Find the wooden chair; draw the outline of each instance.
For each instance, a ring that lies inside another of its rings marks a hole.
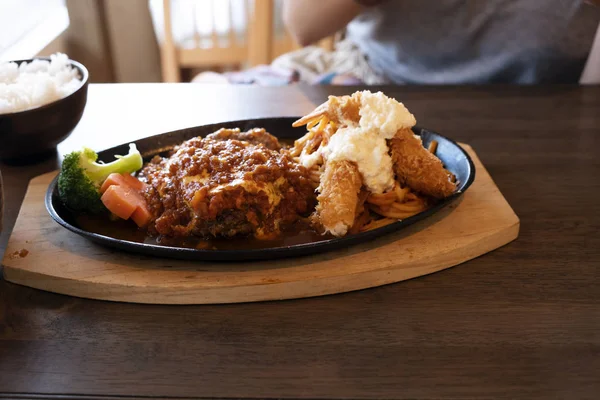
[[[229,30],[224,41],[217,32],[213,14],[212,32],[207,46],[201,46],[201,40],[197,28],[194,37],[194,48],[182,48],[175,43],[173,37],[171,7],[171,0],[163,0],[164,22],[164,39],[161,45],[161,55],[163,82],[179,82],[181,78],[180,72],[181,68],[206,68],[228,66],[251,66],[270,63],[276,55],[299,48],[287,32],[283,35],[274,35],[274,0],[246,0],[247,19],[245,36],[245,40],[241,41],[234,30],[234,22],[230,6],[229,9]]]

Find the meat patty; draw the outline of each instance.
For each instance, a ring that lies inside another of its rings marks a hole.
[[[203,139],[199,137],[188,140],[175,148],[169,157],[156,157],[141,170],[139,177],[149,185],[145,195],[155,219],[149,228],[150,233],[174,237],[194,235],[199,236],[232,236],[240,234],[251,234],[258,238],[271,238],[277,236],[283,228],[311,212],[316,202],[314,188],[307,169],[297,163],[284,151],[279,152],[266,147],[262,141],[244,141],[223,137],[241,133],[221,130]],[[250,132],[248,137],[274,137],[263,131]]]
[[[254,144],[263,144],[267,149],[279,151],[281,146],[277,138],[269,133],[263,128],[255,128],[242,133],[239,128],[229,129],[222,128],[215,132],[206,136],[207,139],[220,140],[229,140],[233,139],[248,142]]]

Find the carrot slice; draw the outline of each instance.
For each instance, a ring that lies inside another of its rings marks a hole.
[[[146,204],[140,204],[136,209],[131,216],[131,219],[140,227],[144,227],[148,225],[152,219],[152,215]]]
[[[108,188],[109,187],[114,185],[119,186],[124,183],[125,183],[121,175],[121,174],[116,173],[112,173],[107,177],[103,183],[100,188],[100,193],[103,194]]]
[[[121,179],[122,177],[123,182],[134,189],[139,192],[146,188],[147,184],[141,181],[137,178],[129,174],[121,174]]]
[[[140,204],[139,194],[135,192],[130,188],[117,185],[110,185],[105,191],[101,198],[101,200],[109,211],[123,219],[129,219]]]
[[[100,193],[104,193],[108,187],[115,185],[119,186],[130,187],[137,191],[141,191],[146,188],[146,184],[135,177],[128,174],[113,173],[108,176],[103,183],[100,189]]]
[[[100,188],[100,192],[103,193],[101,199],[106,207],[110,211],[121,218],[126,219],[130,218],[140,227],[145,227],[151,220],[152,216],[145,199],[140,192],[148,186],[136,178],[128,174],[122,174],[114,173],[109,175]]]

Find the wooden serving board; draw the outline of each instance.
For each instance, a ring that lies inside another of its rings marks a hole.
[[[44,194],[56,172],[34,178],[30,183],[3,261],[5,278],[12,282],[49,291],[87,298],[129,302],[171,304],[229,303],[299,298],[352,291],[401,281],[443,270],[491,251],[517,238],[519,230],[519,220],[471,148],[464,145],[476,165],[476,180],[468,191],[456,202],[432,217],[401,231],[367,243],[328,253],[281,260],[239,263],[195,262],[148,257],[110,249],[93,243],[61,227],[51,219],[44,206]]]

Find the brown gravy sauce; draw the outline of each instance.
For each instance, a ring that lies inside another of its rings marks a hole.
[[[311,243],[333,239],[331,235],[321,235],[304,222],[298,222],[285,231],[276,240],[259,240],[253,237],[240,236],[229,238],[205,238],[192,236],[181,238],[154,237],[150,236],[144,231],[139,229],[132,221],[120,220],[111,221],[106,215],[93,215],[80,213],[74,216],[76,226],[84,230],[117,239],[154,245],[209,250],[246,250],[265,249]]]

